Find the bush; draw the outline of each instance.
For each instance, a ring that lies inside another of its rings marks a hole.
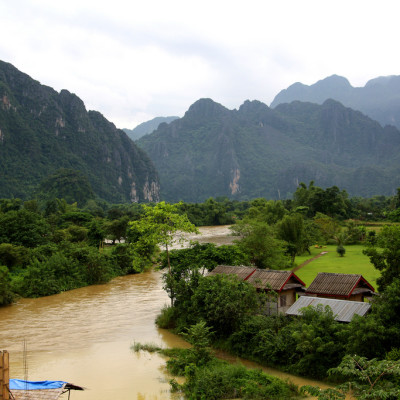
[[[232,365],[222,362],[212,364],[205,368],[197,368],[187,377],[187,381],[183,386],[183,390],[187,397],[193,399],[203,399],[212,400],[234,398],[261,400],[268,399],[289,399],[296,395],[297,390],[278,378],[272,377],[264,373],[260,370],[247,370],[243,365]]]
[[[84,286],[85,283],[83,275],[77,262],[60,253],[56,253],[44,261],[40,261],[36,259],[32,260],[24,272],[14,280],[15,289],[20,296],[27,297],[35,297],[46,296],[58,293],[78,287]]]
[[[176,318],[176,309],[172,307],[166,306],[164,306],[160,313],[156,318],[156,323],[159,328],[166,329],[174,329],[176,326],[175,322]]]
[[[134,273],[136,272],[133,267],[133,253],[129,244],[118,244],[113,247],[111,253],[111,257],[113,265],[118,266],[120,273],[124,275]]]
[[[203,320],[212,328],[217,336],[227,336],[239,328],[242,323],[246,318],[259,310],[261,306],[263,297],[258,294],[254,286],[252,286],[247,282],[241,281],[229,275],[216,274],[218,275],[206,277],[201,277],[199,284],[191,298],[192,308],[192,313],[196,315],[198,321]]]
[[[339,257],[343,257],[346,251],[344,247],[342,246],[344,245],[338,245],[336,249],[337,253],[341,256]]]
[[[14,296],[14,295],[11,289],[11,279],[7,267],[3,266],[0,265],[0,306],[5,305],[12,303]]]

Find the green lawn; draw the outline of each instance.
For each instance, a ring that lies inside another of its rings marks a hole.
[[[336,245],[329,245],[321,249],[311,248],[310,247],[312,255],[305,254],[301,256],[297,256],[295,261],[297,265],[299,265],[323,251],[328,251],[328,253],[304,266],[295,272],[297,276],[305,282],[307,286],[309,285],[316,276],[318,272],[349,273],[356,274],[360,274],[376,289],[376,279],[380,276],[380,272],[370,263],[369,258],[362,253],[364,246],[360,245],[345,245],[346,252],[343,258],[336,253]]]

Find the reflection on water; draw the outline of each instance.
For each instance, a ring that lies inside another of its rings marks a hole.
[[[170,300],[162,288],[161,273],[152,271],[143,274],[120,277],[107,284],[87,287],[52,296],[36,299],[22,299],[16,305],[0,308],[0,350],[8,350],[10,354],[10,377],[24,379],[23,356],[23,344],[25,339],[27,344],[28,380],[64,380],[88,388],[83,392],[73,392],[70,397],[75,400],[107,400],[111,399],[128,400],[161,400],[179,398],[170,393],[168,381],[171,377],[165,371],[165,360],[162,356],[145,352],[133,353],[129,347],[135,342],[154,343],[162,347],[178,347],[187,346],[186,342],[167,331],[158,329],[154,323],[155,318],[163,306]],[[215,227],[217,237],[219,232],[222,243],[226,240],[220,232],[227,227]],[[212,236],[212,228],[208,227],[204,230]],[[312,384],[311,380],[302,383]]]

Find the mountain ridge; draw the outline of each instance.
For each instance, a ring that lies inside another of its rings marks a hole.
[[[326,100],[331,98],[340,102],[345,106],[362,112],[371,118],[377,120],[382,126],[389,125],[393,125],[400,129],[400,76],[393,75],[384,77],[379,77],[369,80],[364,87],[353,87],[346,78],[337,75],[333,75],[316,82],[311,85],[305,85],[298,82],[279,92],[271,103],[271,108],[276,108],[277,105],[294,101],[303,101],[321,104]]]
[[[320,105],[314,103],[296,102],[281,105],[273,109],[258,101],[246,101],[236,110],[230,110],[210,99],[200,99],[192,105],[181,119],[174,121],[168,125],[164,124],[151,134],[141,138],[137,143],[147,152],[159,171],[162,197],[168,201],[203,201],[209,197],[226,196],[240,200],[257,197],[278,198],[290,197],[300,181],[314,181],[321,186],[331,186],[336,185],[354,195],[392,194],[399,183],[398,175],[399,169],[400,132],[394,127],[381,127],[379,123],[357,111],[345,107],[337,101],[329,100]],[[359,181],[358,175],[363,176],[364,181]]]
[[[146,121],[140,124],[133,129],[129,129],[125,128],[123,130],[128,136],[131,140],[135,141],[139,139],[139,138],[156,130],[161,123],[169,123],[174,120],[180,118],[177,116],[170,116],[166,117],[156,117],[148,121]]]

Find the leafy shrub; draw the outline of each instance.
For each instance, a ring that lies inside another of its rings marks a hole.
[[[241,281],[229,275],[216,274],[218,275],[206,277],[201,277],[197,288],[191,298],[193,314],[196,314],[198,321],[203,320],[212,328],[217,336],[227,336],[239,328],[243,321],[248,317],[260,309],[262,298],[257,292],[255,288],[247,282]]]
[[[133,253],[130,244],[118,244],[113,247],[111,253],[111,260],[114,266],[118,266],[120,274],[122,275],[134,273],[136,272],[133,267]]]
[[[176,318],[176,309],[172,307],[164,306],[160,313],[156,318],[156,323],[159,328],[166,329],[174,329],[176,326],[175,322]]]
[[[4,214],[0,213],[0,243],[10,243],[18,246],[22,246],[32,248],[45,243],[49,240],[46,237],[50,231],[49,225],[43,217],[33,212],[23,209],[16,211],[10,211]]]
[[[25,297],[35,297],[46,296],[58,293],[78,287],[84,286],[85,282],[77,262],[67,257],[61,253],[56,253],[44,261],[40,261],[36,259],[32,260],[25,271],[15,279],[14,284],[17,293]]]
[[[236,398],[260,400],[269,399],[289,399],[296,395],[296,389],[290,386],[283,381],[277,378],[269,376],[260,370],[247,370],[243,365],[233,365],[223,362],[218,362],[203,368],[197,368],[187,377],[187,381],[182,387],[184,392],[188,398],[195,399],[204,399],[211,400]]]
[[[343,245],[339,244],[341,245],[337,246],[336,251],[340,256],[341,257],[343,257],[346,251],[346,250]]]
[[[11,279],[7,267],[3,266],[0,265],[0,306],[5,305],[12,303],[14,297],[14,293],[12,292],[11,285]]]

